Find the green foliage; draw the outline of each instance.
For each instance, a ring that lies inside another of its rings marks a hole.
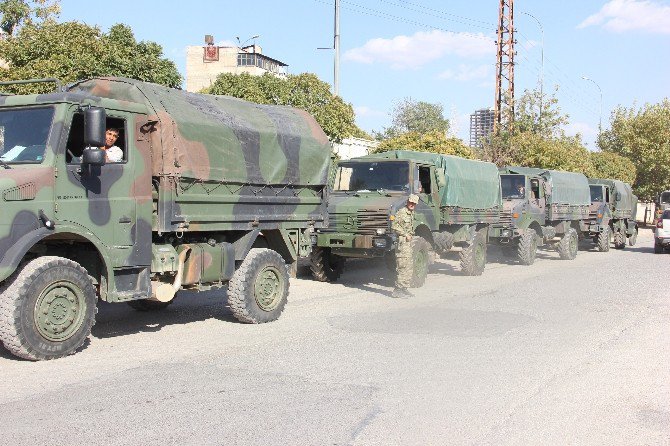
[[[541,94],[539,90],[534,90],[525,90],[523,94],[515,101],[515,122],[514,124],[515,132],[522,133],[528,132],[540,135],[545,138],[559,138],[565,136],[563,128],[568,122],[568,115],[563,114],[558,104],[555,91],[553,95]],[[542,107],[540,112],[540,103]]]
[[[438,132],[447,133],[449,129],[449,121],[443,117],[443,106],[440,104],[434,104],[421,101],[417,101],[411,98],[405,98],[396,104],[392,112],[392,124],[390,128],[385,129],[381,132],[375,132],[376,138],[380,140],[393,137],[410,132],[423,134],[436,131]]]
[[[635,192],[642,200],[653,201],[660,192],[670,188],[670,100],[666,98],[658,104],[647,104],[641,109],[620,107],[613,111],[611,118],[611,128],[603,133],[599,139],[598,144],[603,151],[618,154],[630,160],[637,170],[636,180],[634,186]]]
[[[605,152],[602,151],[589,153],[594,172],[594,178],[613,179],[620,180],[632,185],[635,184],[636,174],[636,168],[632,161],[624,157],[611,152]]]
[[[76,21],[60,23],[49,20],[39,24],[26,23],[17,34],[0,42],[0,57],[9,63],[8,70],[0,70],[0,79],[8,80],[55,77],[66,83],[97,76],[112,76],[127,77],[160,84],[171,87],[180,87],[182,79],[174,63],[163,57],[161,46],[153,42],[137,42],[130,28],[122,24],[114,25],[107,33],[103,33],[97,28]],[[53,90],[53,86],[31,85],[6,89],[15,93],[35,93]]]
[[[316,75],[309,73],[304,73],[297,75],[289,75],[284,78],[265,73],[260,76],[253,76],[247,73],[237,75],[228,73],[219,75],[212,86],[202,91],[210,94],[227,95],[262,104],[287,105],[305,110],[313,116],[331,140],[338,141],[352,136],[365,138],[369,136],[355,125],[355,116],[352,105],[331,93],[329,84],[320,80]]]
[[[412,132],[403,133],[393,137],[383,140],[375,150],[377,152],[394,149],[403,149],[426,152],[454,155],[470,159],[474,159],[475,155],[472,149],[464,144],[459,138],[447,138],[444,132],[438,130],[434,130],[426,133]]]
[[[593,177],[594,173],[589,151],[583,146],[579,137],[570,137],[564,136],[556,138],[545,138],[535,133],[526,132],[512,136],[511,145],[515,154],[512,164],[524,166],[576,172],[580,172]]]
[[[26,23],[35,24],[54,19],[60,12],[60,0],[0,0],[0,13],[2,17],[0,20],[0,29],[11,36],[22,24]]]

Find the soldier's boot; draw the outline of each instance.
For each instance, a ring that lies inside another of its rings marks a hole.
[[[396,288],[398,287],[394,288],[392,295],[392,298],[400,298],[405,297],[405,295],[402,288]]]
[[[412,292],[405,288],[406,289],[402,289],[403,295],[406,297],[412,297],[416,296]]]

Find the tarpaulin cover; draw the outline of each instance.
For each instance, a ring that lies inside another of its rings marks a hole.
[[[410,160],[432,164],[444,172],[447,183],[446,187],[440,188],[441,206],[452,206],[473,209],[487,209],[502,205],[500,181],[498,169],[493,163],[466,159],[455,156],[402,150],[393,150],[370,155],[361,158],[380,158]]]
[[[620,194],[620,199],[616,201],[616,210],[633,210],[637,202],[637,198],[633,193],[631,186],[627,183],[618,180],[608,179],[589,179],[589,184],[599,184],[614,188],[614,192]]]
[[[255,184],[326,185],[331,149],[327,136],[313,118],[305,111],[285,106],[261,105],[226,96],[197,94],[125,78],[95,78],[70,85],[69,91],[84,93],[93,96],[146,104],[156,115],[150,118],[158,121],[156,134],[152,136],[154,176],[164,174],[203,180]]]
[[[582,205],[591,205],[589,182],[586,176],[580,173],[524,167],[509,167],[505,169],[511,173],[542,176],[550,187],[550,194],[547,201],[551,204]]]

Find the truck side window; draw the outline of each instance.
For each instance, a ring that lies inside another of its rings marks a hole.
[[[421,187],[421,193],[431,194],[431,184],[430,167],[420,166],[419,169],[419,179]]]
[[[75,113],[73,117],[72,123],[68,137],[65,155],[67,164],[80,164],[83,150],[85,146],[83,139],[84,135],[84,120],[83,113]],[[114,145],[120,149],[123,153],[122,163],[127,160],[126,139],[126,127],[124,119],[108,117],[106,124],[108,129],[111,128],[118,129],[119,136]]]
[[[530,180],[531,186],[531,198],[536,200],[540,198],[540,188],[539,181],[535,179]]]

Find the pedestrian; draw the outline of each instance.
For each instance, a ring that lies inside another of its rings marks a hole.
[[[411,283],[413,272],[412,252],[411,243],[414,232],[414,221],[415,217],[414,210],[420,198],[415,194],[411,194],[408,198],[406,206],[402,208],[395,214],[391,227],[398,237],[398,242],[396,252],[396,279],[395,286],[392,297],[396,298],[405,297],[412,297],[413,295],[408,289]]]

